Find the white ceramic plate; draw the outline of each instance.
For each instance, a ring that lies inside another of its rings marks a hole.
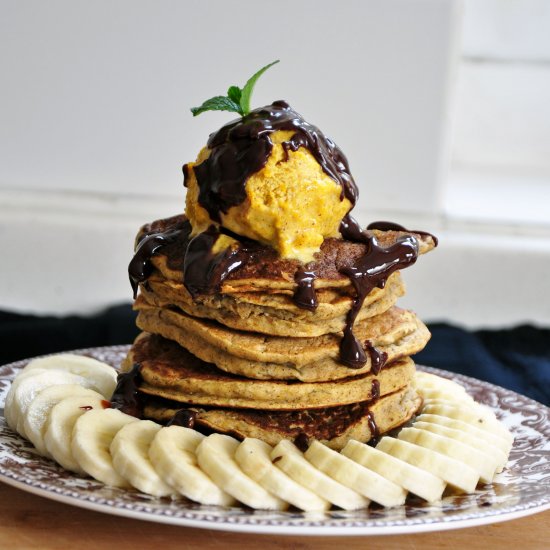
[[[550,409],[521,395],[475,379],[434,369],[421,367],[427,371],[461,382],[476,400],[490,406],[515,435],[515,441],[508,466],[490,485],[480,485],[474,494],[463,496],[447,496],[438,505],[429,505],[419,499],[409,499],[405,506],[389,509],[372,506],[366,510],[347,512],[335,510],[327,513],[277,512],[261,512],[242,507],[224,508],[198,505],[184,499],[174,501],[147,496],[138,492],[109,488],[96,481],[71,474],[52,462],[37,455],[30,444],[11,431],[6,425],[2,415],[0,419],[0,480],[26,491],[69,504],[106,513],[145,520],[179,525],[231,531],[304,535],[375,535],[423,532],[466,527],[508,520],[550,509]],[[89,355],[117,367],[127,351],[127,345],[83,350],[76,353]],[[28,361],[21,361],[0,367],[0,408],[11,382]]]

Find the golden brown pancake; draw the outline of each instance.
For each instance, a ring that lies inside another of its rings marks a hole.
[[[150,277],[146,286],[141,287],[141,296],[148,304],[163,307],[175,306],[191,316],[211,319],[233,329],[251,331],[280,336],[301,337],[318,336],[342,331],[353,299],[349,294],[339,290],[324,289],[317,292],[319,305],[314,312],[296,306],[290,294],[282,292],[248,292],[229,294],[204,295],[193,300],[182,283],[162,279],[161,274],[157,273]],[[378,315],[390,308],[405,291],[399,272],[395,272],[388,280],[384,289],[375,288],[367,297],[357,317],[357,322]],[[140,309],[141,304],[139,300],[135,304],[135,309]]]
[[[137,303],[138,314],[137,326],[147,332],[160,335],[176,342],[203,361],[214,364],[219,368],[230,373],[260,380],[300,380],[304,382],[315,382],[335,380],[371,372],[372,360],[370,355],[366,364],[361,369],[352,369],[339,362],[340,335],[333,334],[315,338],[288,338],[277,336],[268,336],[252,333],[232,330],[215,322],[191,317],[177,310],[148,306],[141,296]],[[380,352],[387,354],[387,363],[391,363],[399,358],[409,356],[423,349],[430,336],[428,329],[412,312],[394,307],[382,314],[364,321],[356,326],[355,333],[361,341],[368,341]]]
[[[299,261],[280,258],[275,250],[267,246],[259,246],[243,265],[229,274],[222,284],[219,293],[295,291],[296,286],[294,275],[303,266]],[[341,272],[364,256],[367,251],[366,244],[328,237],[323,243],[314,261],[308,264],[308,269],[316,273],[315,288],[349,288],[351,293],[352,286],[348,277]],[[161,251],[152,257],[151,262],[164,279],[180,283],[183,279],[184,254],[188,241],[188,235],[184,230],[177,239],[164,247]],[[375,236],[382,247],[389,247],[395,244],[400,238],[412,235],[417,241],[420,255],[426,253],[433,249],[436,243],[431,235],[406,231],[385,231],[373,230],[365,233]],[[182,214],[143,225],[136,239],[136,244],[146,235],[152,232],[160,232],[183,227],[188,223]]]
[[[420,408],[421,399],[412,388],[408,387],[378,399],[375,403],[363,402],[331,408],[291,411],[267,411],[263,410],[186,408],[195,412],[195,428],[204,431],[210,431],[229,434],[242,440],[246,437],[258,438],[274,446],[282,439],[294,439],[301,434],[318,440],[337,450],[341,450],[351,438],[365,443],[375,436],[381,435],[407,422]],[[163,423],[169,421],[182,406],[178,403],[155,399],[147,401],[144,410],[144,417]],[[373,428],[377,433],[373,435]]]
[[[406,357],[385,367],[378,375],[364,374],[335,381],[308,383],[289,381],[255,380],[225,373],[209,363],[202,361],[177,344],[160,336],[142,333],[135,342],[127,359],[126,365],[140,364],[142,381],[138,390],[143,393],[188,404],[204,405],[228,408],[246,408],[268,410],[290,410],[332,407],[370,400],[377,394],[383,396],[408,386],[413,380],[415,370],[413,361]]]

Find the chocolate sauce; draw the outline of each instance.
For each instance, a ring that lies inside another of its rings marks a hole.
[[[371,372],[377,376],[385,364],[388,358],[388,354],[379,350],[375,347],[372,344],[368,339],[364,344],[365,351],[369,354],[371,361]]]
[[[211,220],[221,223],[221,213],[227,213],[230,208],[243,203],[246,198],[245,184],[249,177],[260,170],[266,165],[273,148],[273,144],[270,137],[276,131],[292,131],[293,135],[282,146],[288,157],[288,150],[296,151],[301,147],[307,148],[327,175],[337,182],[341,187],[341,201],[345,196],[354,206],[358,195],[358,189],[351,175],[346,157],[333,141],[325,136],[318,128],[308,123],[284,101],[276,101],[272,105],[257,109],[245,116],[229,123],[216,132],[210,135],[207,145],[211,151],[208,158],[193,167],[199,189],[198,203],[208,211]],[[183,169],[185,186],[189,172],[186,164]]]
[[[309,439],[305,433],[304,432],[300,432],[296,438],[294,439],[294,443],[299,450],[303,452],[307,451],[309,447]]]
[[[170,229],[164,232],[156,232],[145,236],[138,245],[138,246],[128,268],[130,281],[133,291],[134,299],[136,298],[139,283],[144,283],[151,274],[153,270],[151,259],[154,255],[159,253],[165,246],[174,242],[180,236],[182,229]]]
[[[371,397],[370,401],[373,403],[377,401],[380,397],[380,383],[378,379],[374,379],[372,382],[371,391]]]
[[[380,436],[379,429],[375,421],[374,415],[370,409],[368,409],[366,415],[367,413],[367,419],[368,425],[371,435],[371,437],[369,441],[369,445],[374,446],[378,443],[379,437]],[[378,379],[374,379],[372,382],[371,391],[371,398],[369,401],[369,405],[376,403],[380,397],[380,383]]]
[[[95,407],[89,405],[87,406],[82,406],[78,408],[85,411],[87,411],[91,410]]]
[[[425,231],[415,230],[410,230],[396,223],[388,221],[377,221],[370,223],[367,227],[368,230],[395,231],[401,231],[415,233],[420,235],[424,235],[432,238],[436,247],[438,246],[438,238],[434,235],[430,233]]]
[[[179,409],[174,415],[167,424],[168,427],[173,425],[192,429],[194,427],[197,415],[195,411],[187,409]]]
[[[307,271],[304,269],[299,269],[295,274],[294,278],[297,285],[293,298],[294,302],[298,307],[312,311],[314,311],[318,306],[318,302],[316,292],[314,286],[314,281],[317,275],[312,271]]]
[[[193,297],[206,294],[213,294],[219,291],[223,282],[231,272],[242,266],[244,262],[248,261],[258,244],[248,240],[243,240],[227,248],[218,254],[214,254],[212,250],[221,233],[219,229],[212,225],[205,231],[200,233],[190,240],[185,252],[184,263],[184,285]]]
[[[142,404],[138,392],[138,387],[142,380],[141,371],[141,366],[138,364],[134,364],[131,370],[127,372],[118,374],[117,384],[111,399],[111,405],[112,407],[132,416],[141,417],[142,409]]]
[[[355,289],[356,294],[350,310],[347,315],[344,333],[340,346],[340,362],[349,367],[357,369],[363,367],[367,361],[367,356],[363,347],[353,333],[353,326],[366,297],[375,287],[384,288],[387,278],[396,271],[411,265],[416,261],[418,254],[418,242],[414,236],[408,235],[399,238],[395,244],[389,247],[381,247],[375,236],[367,234],[351,216],[347,215],[341,222],[340,231],[344,239],[361,242],[367,245],[366,253],[352,265],[341,270],[341,272],[349,277]]]
[[[371,410],[368,410],[367,413],[368,426],[371,434],[371,439],[370,437],[369,443],[373,442],[374,446],[378,441],[380,434],[379,430],[374,418],[374,415]]]

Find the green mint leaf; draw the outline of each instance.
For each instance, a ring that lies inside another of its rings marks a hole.
[[[236,112],[242,115],[243,114],[240,105],[229,97],[221,96],[217,96],[204,101],[200,107],[195,107],[190,109],[194,117],[204,112],[213,110],[224,111]]]
[[[272,66],[279,62],[279,59],[261,68],[258,72],[257,72],[248,80],[243,88],[239,103],[243,116],[247,115],[250,111],[250,100],[252,92],[257,81],[262,74],[268,69]]]
[[[242,90],[237,86],[230,86],[227,92],[227,96],[216,96],[204,101],[202,106],[190,108],[194,117],[204,112],[214,110],[235,112],[243,116],[247,115],[250,111],[250,99],[255,85],[260,76],[268,69],[275,64],[279,62],[279,59],[265,66],[253,75],[246,83]]]
[[[237,86],[232,86],[227,90],[227,95],[231,100],[240,105],[241,96],[242,94],[242,90]]]

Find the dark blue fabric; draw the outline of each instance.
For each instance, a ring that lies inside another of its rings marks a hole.
[[[520,326],[506,330],[492,330],[470,331],[447,324],[431,324],[432,339],[425,350],[414,357],[418,363],[464,374],[508,388],[550,406],[550,330],[531,326]],[[6,363],[42,354],[88,347],[131,343],[138,333],[135,323],[135,315],[129,303],[110,308],[94,316],[83,317],[79,316],[60,317],[30,316],[0,311],[0,364]]]
[[[550,405],[550,330],[524,325],[504,330],[491,330],[469,331],[447,324],[432,324],[428,326],[432,334],[432,339],[426,348],[415,356],[415,362],[478,378],[512,390],[532,398],[546,405]]]

